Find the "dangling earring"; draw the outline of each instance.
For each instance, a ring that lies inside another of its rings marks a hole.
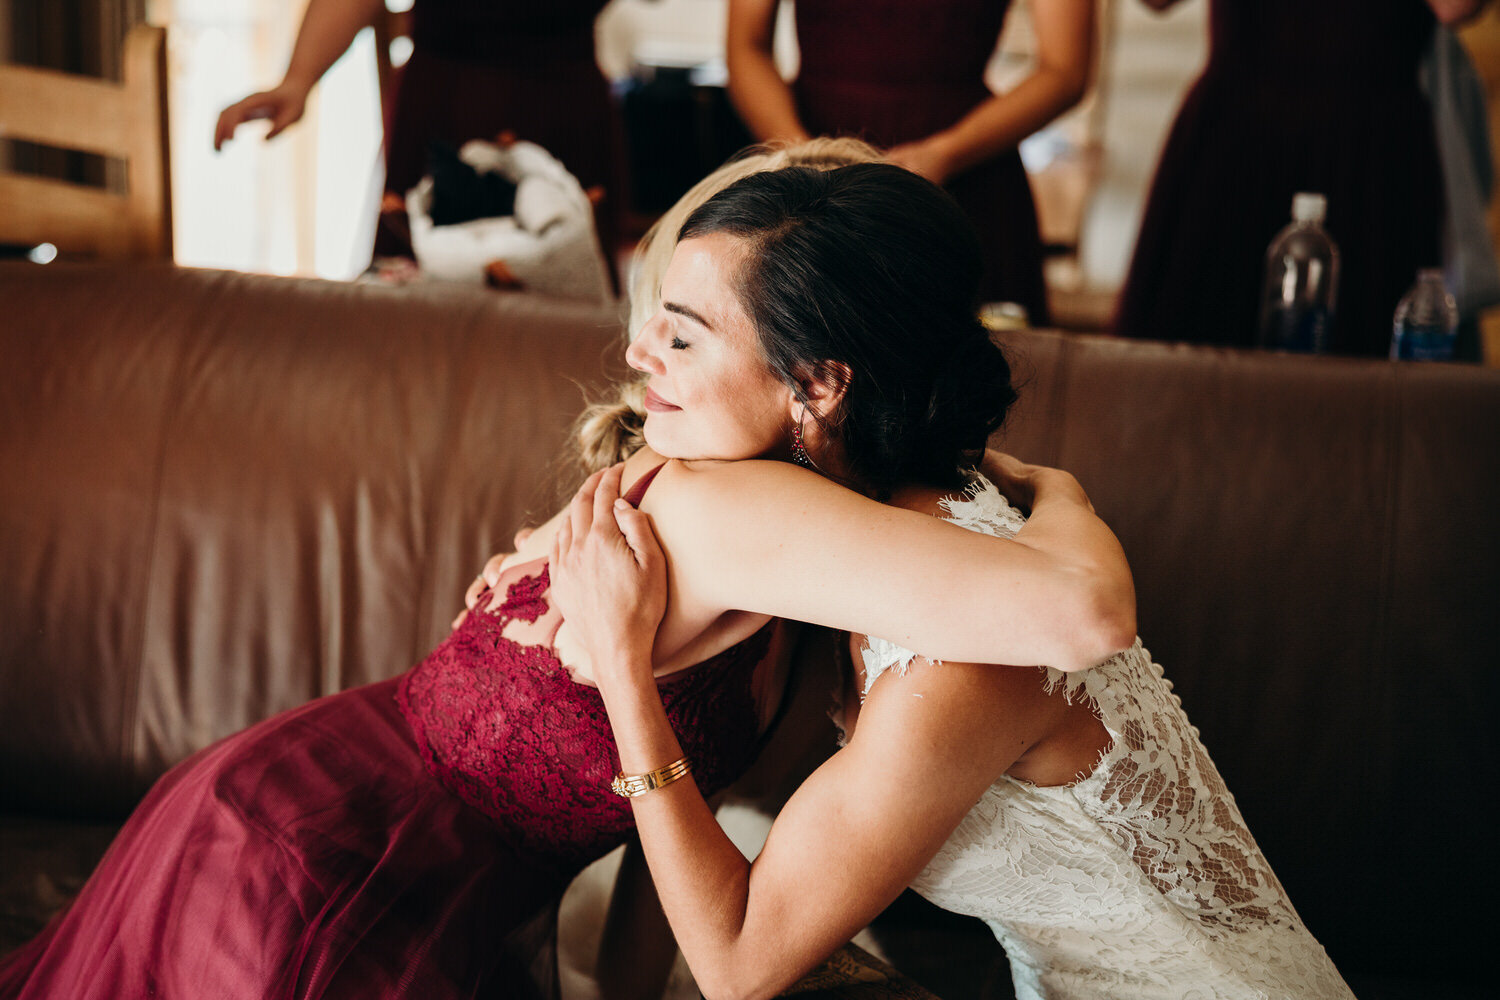
[[[801,417],[794,427],[792,433],[792,456],[795,463],[811,469],[816,468],[810,456],[805,447],[803,435]]]

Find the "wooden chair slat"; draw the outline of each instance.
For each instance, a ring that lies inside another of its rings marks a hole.
[[[172,258],[172,238],[165,28],[141,25],[130,30],[125,43],[123,84],[32,67],[0,65],[0,137],[125,159],[129,194],[119,195],[78,185],[0,171],[0,242],[23,245],[49,241],[65,252],[113,258]]]
[[[129,198],[99,189],[45,178],[0,173],[0,231],[6,241],[21,245],[49,242],[72,252],[108,259],[124,259],[135,255]]]

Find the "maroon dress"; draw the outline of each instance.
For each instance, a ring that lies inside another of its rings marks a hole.
[[[542,146],[563,163],[585,188],[603,185],[617,203],[619,180],[615,174],[617,127],[607,82],[596,64],[593,23],[608,0],[415,0],[411,10],[413,53],[395,77],[395,94],[386,125],[386,190],[403,195],[427,173],[427,146],[436,139],[456,147],[473,138],[492,140],[503,130]],[[382,230],[380,252],[402,252],[401,242]]]
[[[598,690],[572,681],[550,646],[562,618],[548,604],[548,566],[539,560],[507,569],[500,582],[506,597],[495,611],[477,610],[422,663],[400,678],[340,693],[284,713],[209,747],[165,774],[137,808],[79,896],[40,936],[0,962],[0,997],[117,1000],[121,998],[411,998],[417,1000],[546,994],[557,900],[579,870],[625,840],[634,826],[629,804],[608,790],[618,758]],[[770,625],[755,636],[660,683],[664,704],[705,795],[726,786],[750,764],[756,749],[757,714],[750,687],[753,668],[766,652]],[[529,645],[509,638],[514,628],[548,641]]]
[[[1433,14],[1422,0],[1214,0],[1211,9],[1211,49],[1206,69],[1186,97],[1163,152],[1114,324],[1117,333],[1138,338],[1249,346],[1255,343],[1267,245],[1290,220],[1291,200],[1298,191],[1324,192],[1328,199],[1327,229],[1340,248],[1340,277],[1331,351],[1380,356],[1389,350],[1392,312],[1421,266],[1438,266],[1444,201],[1433,124],[1417,80],[1418,62],[1434,26]]]
[[[995,49],[1010,0],[797,0],[794,17],[802,62],[794,88],[800,120],[813,135],[854,135],[882,148],[926,137],[951,126],[991,95],[984,82],[985,68]],[[986,259],[980,299],[1021,303],[1035,326],[1048,323],[1041,244],[1032,192],[1018,153],[1013,150],[951,178],[945,186],[969,217],[979,234]]]

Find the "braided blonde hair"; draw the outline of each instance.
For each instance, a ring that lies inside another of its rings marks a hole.
[[[647,231],[634,253],[631,270],[627,337],[632,341],[659,308],[661,282],[675,249],[678,231],[696,209],[729,185],[751,174],[791,166],[803,166],[823,170],[884,159],[879,150],[857,139],[820,137],[793,144],[767,144],[749,147],[693,186]],[[615,398],[589,405],[579,417],[574,429],[579,461],[587,474],[623,460],[644,445],[643,429],[645,384],[642,379],[632,378],[619,385]]]

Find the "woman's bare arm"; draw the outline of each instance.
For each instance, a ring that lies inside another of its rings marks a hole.
[[[1067,670],[1091,667],[1132,644],[1135,632],[1134,592],[1128,564],[1114,535],[1082,504],[1041,494],[1027,532],[1013,541],[977,534],[940,519],[878,503],[791,464],[765,461],[667,464],[643,501],[667,553],[671,591],[667,629],[679,615],[701,623],[727,611],[742,610],[875,635],[936,658],[955,661],[1044,664]]]
[[[726,38],[726,62],[729,73],[728,90],[734,106],[757,140],[797,142],[811,137],[797,115],[792,90],[781,76],[774,62],[773,45],[779,0],[730,0]]]
[[[383,0],[309,0],[284,78],[275,88],[249,96],[223,110],[216,124],[214,146],[216,150],[233,137],[240,124],[256,118],[267,118],[272,122],[266,138],[272,138],[302,117],[308,95],[312,88],[347,49],[359,31],[373,22],[375,17],[384,10]]]
[[[892,148],[888,154],[889,161],[904,166],[940,184],[959,173],[1011,149],[1080,101],[1092,77],[1096,46],[1095,0],[1033,0],[1032,13],[1037,43],[1036,64],[1032,72],[1011,91],[985,99],[951,127],[926,138]]]
[[[985,469],[1011,499],[1031,511],[1027,523],[1012,542],[980,535],[924,515],[879,504],[784,462],[670,464],[647,494],[645,508],[662,516],[658,527],[671,558],[674,590],[662,631],[664,637],[689,638],[725,612],[742,611],[815,623],[885,638],[935,657],[957,660],[1048,664],[1065,670],[1090,667],[1131,644],[1136,630],[1133,581],[1122,549],[1073,476],[1059,470],[1026,464],[994,451],[986,454]],[[556,526],[567,518],[567,507],[525,540],[517,536],[518,555],[492,558],[482,572],[483,584],[494,588],[506,559],[529,560],[549,552]],[[629,461],[630,480],[666,460],[646,449]],[[471,609],[481,592],[477,580],[466,597]],[[656,650],[659,660],[678,646],[670,641]]]
[[[795,793],[778,816],[762,852],[751,865],[728,840],[692,783],[684,781],[631,801],[637,824],[662,904],[700,988],[708,998],[774,996],[803,975],[887,907],[929,861],[978,798],[1040,734],[1030,695],[1042,690],[1034,672],[975,665],[923,663],[904,676],[883,677],[871,691],[850,744],[817,770]],[[654,691],[641,681],[625,691],[601,673],[601,686],[627,774],[650,770],[680,755]]]

